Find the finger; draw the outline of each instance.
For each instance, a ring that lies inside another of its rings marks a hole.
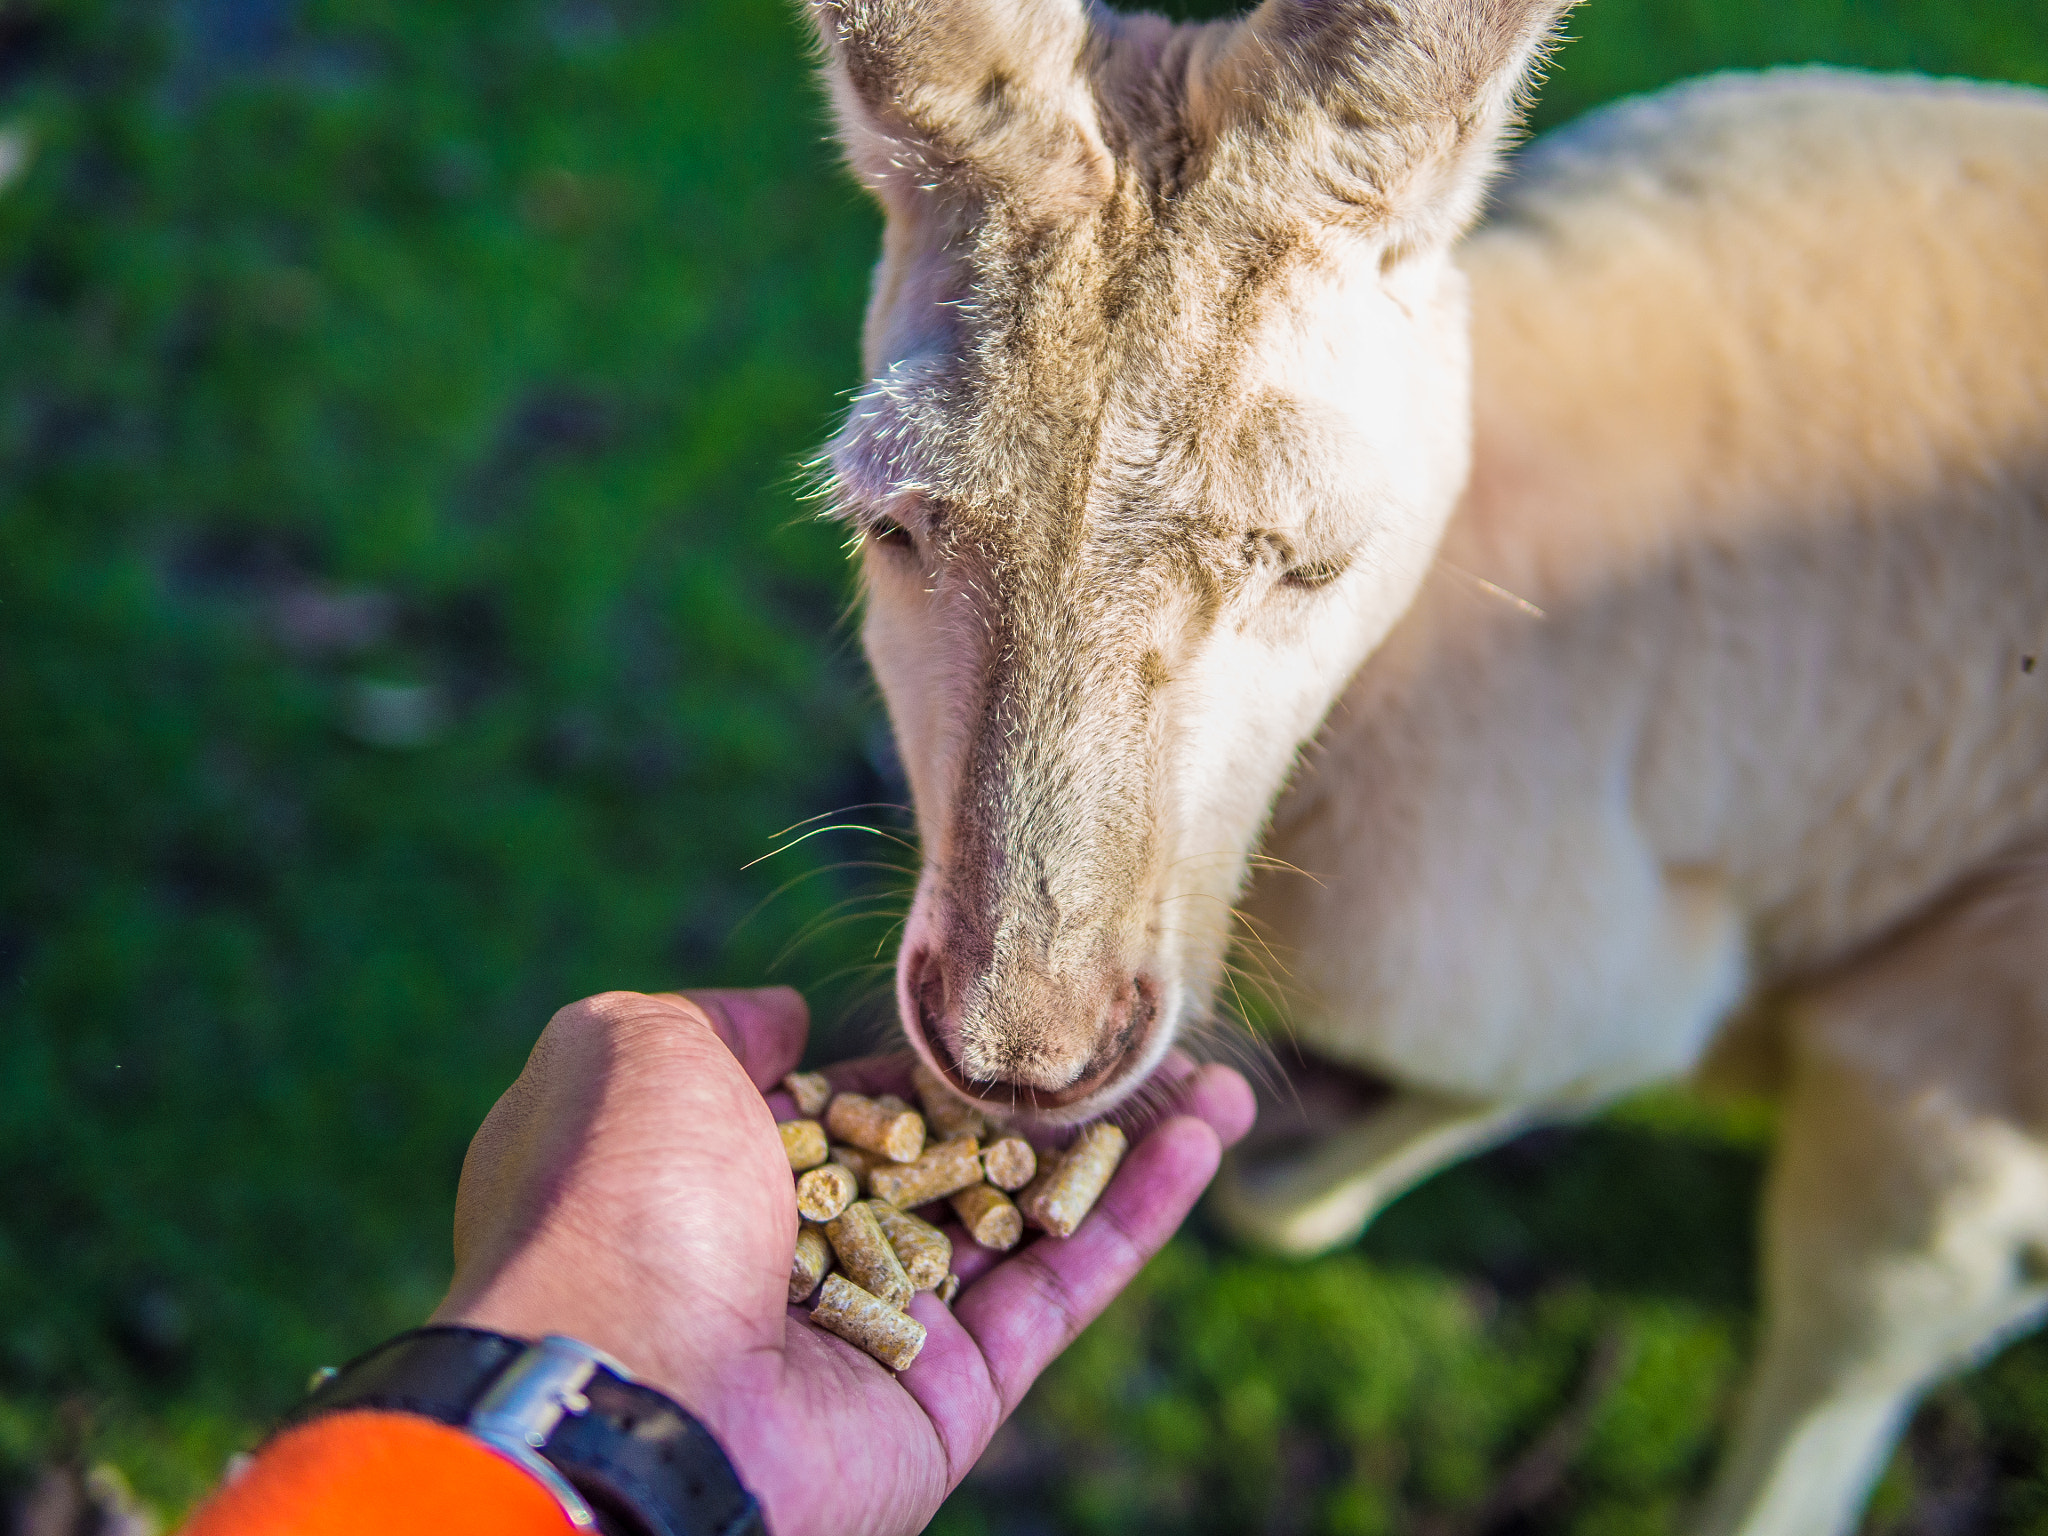
[[[999,1426],[1006,1411],[981,1350],[952,1309],[927,1293],[918,1293],[907,1310],[926,1327],[926,1339],[915,1363],[898,1377],[899,1384],[917,1401],[937,1434],[946,1456],[949,1490],[971,1470]]]
[[[1147,1083],[1143,1095],[1122,1108],[1114,1116],[1135,1142],[1154,1125],[1175,1115],[1191,1114],[1210,1123],[1226,1147],[1233,1144],[1247,1132],[1256,1112],[1255,1095],[1239,1073],[1224,1064],[1201,1064],[1177,1049],[1169,1052]]]
[[[1205,1121],[1217,1135],[1222,1146],[1233,1146],[1249,1132],[1256,1115],[1256,1096],[1245,1078],[1235,1069],[1219,1063],[1209,1063],[1200,1067],[1182,1083],[1180,1102],[1181,1111]]]
[[[870,1096],[886,1092],[909,1095],[911,1087],[910,1072],[916,1056],[910,1050],[845,1060],[823,1068],[835,1092],[852,1092]]]
[[[1170,1050],[1132,1094],[1114,1109],[1110,1116],[1134,1142],[1142,1138],[1153,1126],[1182,1112],[1188,1089],[1198,1071],[1198,1064],[1184,1051],[1177,1047]]]
[[[958,1276],[964,1286],[971,1283],[1003,1261],[1007,1256],[1005,1251],[984,1247],[975,1242],[960,1223],[949,1219],[939,1227],[952,1244],[951,1272]]]
[[[963,1288],[970,1285],[1004,1261],[1008,1255],[1000,1251],[981,1247],[962,1232],[956,1243],[952,1263],[952,1270],[961,1280]]]
[[[798,1064],[808,1032],[808,1007],[801,995],[788,986],[753,989],[708,989],[664,996],[677,997],[700,1008],[758,1088],[767,1090]]]
[[[1005,1413],[1014,1407],[1034,1379],[1130,1281],[1179,1226],[1216,1170],[1222,1152],[1217,1132],[1203,1120],[1184,1115],[1161,1124],[1135,1148],[1096,1208],[1069,1239],[1044,1238],[995,1268],[956,1301],[955,1314],[981,1347]]]

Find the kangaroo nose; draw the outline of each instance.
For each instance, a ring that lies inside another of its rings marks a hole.
[[[907,1025],[926,1043],[935,1066],[964,1093],[993,1102],[1048,1109],[1075,1103],[1105,1088],[1142,1057],[1157,1021],[1157,987],[1149,978],[1120,967],[1101,967],[1091,976],[1059,979],[1025,966],[970,967],[936,944],[919,951],[905,968]]]
[[[959,1050],[957,1030],[948,1010],[945,969],[935,950],[927,949],[915,954],[906,968],[907,989],[912,1007],[908,1025],[927,1043],[939,1069],[958,1086],[964,1086],[965,1073]]]

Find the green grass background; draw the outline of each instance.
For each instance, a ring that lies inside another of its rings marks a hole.
[[[854,1049],[878,1027],[871,968],[890,940],[889,844],[838,833],[747,869],[785,823],[901,792],[848,628],[842,553],[800,500],[798,466],[857,377],[856,330],[877,221],[836,171],[785,0],[360,0],[0,0],[0,129],[28,160],[0,201],[0,1480],[17,1480],[74,1435],[174,1515],[295,1395],[307,1371],[419,1319],[446,1279],[449,1206],[465,1140],[554,1006],[589,990],[784,978],[812,994],[829,1049]],[[1723,1433],[1753,1322],[1750,1227],[1768,1112],[1716,1112],[1671,1093],[1515,1145],[1412,1194],[1351,1251],[1301,1266],[1237,1254],[1197,1222],[1047,1380],[938,1523],[944,1531],[1673,1532]],[[1538,124],[1706,68],[1818,60],[2048,82],[2048,24],[2034,0],[1592,0],[1548,82]],[[1872,1530],[2048,1532],[2048,1348],[2027,1342],[1929,1402],[1878,1498]]]

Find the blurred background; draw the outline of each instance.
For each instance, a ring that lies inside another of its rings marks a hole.
[[[466,1140],[554,1006],[595,989],[785,980],[807,991],[820,1022],[814,1060],[878,1039],[906,854],[887,836],[834,830],[767,858],[779,830],[822,813],[889,832],[904,791],[850,625],[844,554],[802,499],[802,464],[857,379],[856,332],[878,221],[836,168],[790,0],[181,0],[0,0],[0,1492],[17,1502],[96,1468],[173,1521],[322,1365],[421,1319],[446,1281],[452,1191]],[[1522,1141],[1411,1194],[1353,1250],[1300,1266],[1233,1252],[1198,1220],[1044,1383],[934,1527],[948,1533],[1179,1531],[1645,1536],[1678,1530],[1723,1434],[1753,1322],[1751,1221],[1769,1108],[1703,1105],[1673,1091]],[[1705,69],[1817,60],[2048,83],[2048,18],[2033,0],[1591,0],[1544,89],[1537,125]],[[2024,1342],[1927,1403],[1877,1496],[1872,1533],[2048,1532],[2048,1345]]]

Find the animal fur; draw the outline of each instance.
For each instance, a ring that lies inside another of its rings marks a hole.
[[[1547,0],[1269,0],[1246,21],[1181,27],[1050,0],[819,0],[814,9],[850,159],[890,214],[866,335],[871,382],[832,448],[835,506],[860,536],[866,635],[915,793],[926,864],[898,966],[905,1029],[934,1067],[1006,1109],[1071,1123],[1111,1108],[1212,1005],[1240,895],[1271,814],[1250,914],[1291,969],[1298,1035],[1326,1058],[1388,1076],[1400,1091],[1293,1158],[1232,1168],[1220,1206],[1242,1232],[1298,1252],[1346,1240],[1407,1183],[1514,1130],[1737,1055],[1769,1063],[1786,1126],[1766,1209],[1768,1330],[1747,1415],[1702,1529],[1807,1536],[1845,1530],[1916,1392],[2048,1307],[2048,661],[2048,495],[2048,98],[2012,89],[1800,71],[1710,80],[1609,109],[1524,153],[1488,227],[1461,247],[1516,101],[1562,7]]]

